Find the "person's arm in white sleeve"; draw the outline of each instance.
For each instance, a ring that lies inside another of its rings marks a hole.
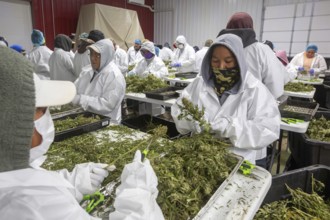
[[[186,52],[188,55],[188,59],[185,60],[181,62],[181,65],[184,67],[192,65],[195,65],[195,53],[194,49],[190,47],[189,49],[188,47]]]
[[[278,139],[280,130],[280,115],[276,101],[274,99],[264,86],[260,84],[260,86],[250,95],[252,97],[248,104],[241,107],[247,108],[247,115],[243,116],[238,114],[236,117],[223,115],[219,116],[216,116],[214,120],[210,122],[211,128],[214,132],[219,133],[221,137],[229,138],[235,147],[247,149],[258,149],[268,145]],[[240,108],[238,105],[232,108]]]
[[[109,172],[105,169],[108,165],[107,164],[95,163],[89,162],[91,163],[87,163],[77,164],[74,168],[72,172],[70,172],[66,169],[55,171],[74,186],[74,192],[72,192],[79,203],[83,199],[83,195],[90,194],[94,193],[100,186],[104,179],[108,176]]]
[[[109,214],[109,219],[114,220],[121,220],[125,219],[130,220],[134,219],[139,220],[164,220],[163,214],[159,206],[156,201],[158,195],[158,191],[157,187],[158,183],[157,177],[149,161],[146,157],[142,163],[141,158],[141,152],[138,150],[135,154],[134,158],[132,163],[126,165],[122,173],[121,178],[121,184],[116,190],[116,196],[114,204],[115,211]]]
[[[120,70],[122,73],[126,73],[128,69],[128,60],[127,56],[125,52],[121,53],[120,54],[119,61],[117,65]]]
[[[61,55],[62,62],[64,66],[65,66],[68,71],[69,72],[74,76],[75,76],[74,69],[73,61],[73,57],[70,56],[72,56],[70,52],[63,52]]]
[[[327,68],[327,65],[325,60],[322,55],[317,54],[316,60],[318,68],[311,67],[313,68],[310,69],[314,69],[315,74],[316,73],[320,73],[324,72]]]
[[[177,130],[182,134],[186,134],[190,132],[199,133],[201,132],[201,128],[199,127],[199,123],[188,117],[190,119],[183,118],[179,120],[178,118],[181,113],[180,107],[178,106],[183,106],[182,101],[183,98],[185,98],[191,102],[193,103],[198,100],[192,100],[193,98],[192,96],[196,97],[195,96],[194,94],[201,90],[202,83],[202,79],[200,78],[196,78],[193,82],[188,85],[182,92],[180,96],[172,106],[171,109],[171,114],[176,126]]]

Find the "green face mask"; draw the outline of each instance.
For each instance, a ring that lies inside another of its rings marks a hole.
[[[235,68],[225,69],[216,68],[212,68],[212,70],[214,77],[215,90],[218,95],[221,96],[223,93],[224,92],[229,90],[239,81],[240,77],[240,72],[238,68],[236,66]]]

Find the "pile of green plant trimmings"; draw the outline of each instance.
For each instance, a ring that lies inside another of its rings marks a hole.
[[[74,118],[66,117],[68,118],[62,119],[54,120],[55,131],[58,132],[59,132],[77,127],[82,125],[89,124],[95,122],[100,121],[100,117],[97,115],[92,115],[92,117],[87,117],[82,114]]]
[[[323,220],[330,220],[330,201],[326,201],[318,194],[324,190],[324,185],[323,183],[312,178],[312,193],[307,193],[298,188],[299,189],[291,189],[288,185],[287,187],[293,199],[287,200],[282,200],[273,202],[265,205],[260,209],[258,211],[254,218],[256,220],[296,220],[300,219]]]
[[[290,82],[286,84],[284,88],[285,91],[298,92],[310,92],[314,90],[314,87],[312,85],[306,84],[300,82],[296,83],[292,83]]]
[[[151,163],[155,171],[158,178],[158,186],[159,194],[157,200],[164,214],[165,218],[169,220],[186,219],[193,218],[205,204],[238,163],[238,159],[227,150],[228,145],[221,141],[212,137],[209,133],[205,132],[189,137],[184,137],[179,139],[171,140],[160,138],[165,136],[167,130],[164,126],[157,127],[153,130],[153,134],[147,135],[144,139],[138,138],[134,138],[136,131],[123,126],[109,126],[98,131],[97,136],[90,133],[70,138],[63,141],[53,144],[47,154],[49,156],[43,166],[45,169],[55,170],[66,168],[70,170],[78,163],[91,162],[97,162],[106,163],[110,165],[114,164],[118,168],[112,172],[103,183],[103,185],[118,180],[125,164],[132,162],[133,155],[137,149],[144,150],[151,141],[150,150],[147,156]]]
[[[313,118],[310,122],[308,129],[306,133],[310,139],[313,139],[322,141],[326,142],[330,142],[330,120],[328,120],[324,117],[322,115],[319,119]]]
[[[55,114],[61,112],[63,112],[79,108],[79,106],[76,106],[71,103],[68,104],[59,106],[51,107],[50,108],[50,112],[51,114]]]
[[[147,92],[150,91],[157,89],[168,87],[168,84],[163,80],[154,76],[155,75],[149,74],[146,78],[138,76],[135,75],[126,77],[126,92],[141,93]]]

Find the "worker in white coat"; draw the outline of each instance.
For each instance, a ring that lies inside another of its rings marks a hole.
[[[285,67],[288,73],[287,77],[285,78],[288,78],[288,82],[285,83],[287,83],[294,80],[297,76],[297,70],[295,66],[290,63],[289,63],[286,52],[285,50],[277,50],[275,53],[276,56],[281,62]]]
[[[178,120],[181,111],[179,106],[182,106],[182,98],[186,98],[202,110],[204,107],[204,118],[211,126],[211,130],[216,136],[224,138],[229,138],[233,146],[231,150],[235,153],[242,156],[251,162],[255,162],[256,150],[266,147],[269,144],[278,139],[280,128],[280,115],[276,101],[266,87],[257,79],[248,70],[241,40],[238,36],[231,34],[226,34],[217,38],[206,54],[202,63],[201,76],[198,77],[184,89],[181,95],[171,109],[171,114],[176,124],[178,131],[183,134],[190,132],[200,132],[201,129],[196,121],[187,119]]]
[[[121,49],[119,45],[117,45],[115,41],[112,39],[113,44],[115,49],[114,62],[120,70],[122,72],[123,76],[127,76],[126,75],[128,68],[128,57],[126,52],[124,51],[126,50]]]
[[[194,72],[195,68],[195,52],[193,48],[187,43],[186,39],[183,35],[179,35],[176,39],[175,45],[176,43],[176,48],[171,65],[171,66],[177,68],[179,73]]]
[[[69,81],[74,82],[77,77],[76,76],[74,72],[73,59],[74,53],[70,52],[72,47],[72,40],[67,36],[63,34],[60,34],[55,37],[54,46],[55,48],[53,53],[50,57],[49,61],[50,73],[50,79],[53,80],[58,80]]]
[[[41,79],[50,79],[50,74],[49,61],[50,57],[53,52],[53,51],[48,48],[45,44],[45,39],[43,34],[41,31],[34,29],[31,35],[31,40],[33,44],[33,49],[27,54],[27,58],[33,63],[35,72],[40,78]]]
[[[245,56],[247,60],[248,68],[253,75],[258,79],[263,82],[272,94],[275,99],[279,98],[284,92],[284,84],[285,80],[284,76],[288,74],[286,70],[276,57],[274,53],[269,46],[257,41],[256,38],[255,32],[253,28],[253,22],[252,17],[248,14],[244,12],[239,12],[232,15],[228,22],[226,29],[220,31],[219,36],[223,34],[230,33],[234,34],[241,37],[243,43]]]
[[[167,44],[165,43],[163,47],[160,51],[159,57],[164,61],[171,61],[173,58],[174,54],[172,50],[168,47],[170,45],[167,42]],[[164,46],[167,45],[168,45],[168,46]]]
[[[1,81],[4,85],[0,87],[0,94],[9,94],[0,98],[1,103],[9,108],[2,108],[2,113],[0,116],[0,124],[2,127],[0,130],[0,215],[2,219],[10,219],[59,220],[57,219],[69,220],[76,219],[85,220],[100,219],[91,216],[81,207],[72,193],[74,187],[65,179],[56,172],[31,168],[29,165],[29,158],[31,139],[36,133],[32,134],[34,124],[33,119],[36,114],[35,106],[46,106],[69,102],[75,94],[71,92],[62,96],[69,86],[71,91],[75,92],[73,83],[61,85],[63,92],[58,89],[59,83],[53,81],[47,82],[43,80],[35,84],[33,77],[33,67],[25,58],[5,47],[0,47],[0,59],[4,61],[0,63]],[[150,194],[155,190],[150,185],[143,183],[144,179],[152,179],[151,183],[155,183],[154,181],[155,175],[149,163],[138,161],[136,160],[125,167],[135,167],[135,169],[130,169],[131,173],[123,172],[122,180],[136,178],[141,179],[141,185],[135,185],[131,182],[130,187],[120,189],[124,192],[130,192],[132,188],[136,188],[136,192],[143,192],[136,197],[126,200],[125,206],[120,207],[132,211],[126,216],[134,216],[138,219],[153,219],[146,216],[155,216],[155,219],[163,219],[162,214],[156,215],[151,214],[156,211],[155,206],[156,204],[155,195]],[[152,202],[142,204],[144,213],[135,210],[133,201],[147,200]],[[55,96],[46,97],[40,99],[40,97],[48,93],[50,89]],[[60,94],[60,99],[54,98]],[[125,219],[126,215],[122,215],[122,219]],[[117,198],[123,198],[119,194]],[[13,87],[18,89],[13,91]],[[121,210],[119,206],[116,210]]]
[[[137,75],[143,77],[145,77],[151,74],[159,78],[162,78],[168,75],[168,70],[165,65],[161,58],[157,57],[155,53],[155,48],[153,42],[149,41],[147,41],[142,44],[140,51],[143,57],[128,74],[129,75]]]
[[[74,56],[73,62],[74,68],[75,77],[78,78],[83,68],[90,65],[90,61],[89,50],[86,48],[90,45],[96,42],[92,41],[94,40],[88,39],[88,35],[87,33],[83,33],[79,35],[78,44],[77,50]]]
[[[307,71],[310,75],[315,76],[313,75],[318,75],[323,72],[327,69],[327,65],[325,60],[323,56],[317,53],[318,52],[318,48],[315,44],[311,44],[307,46],[305,51],[297,54],[294,56],[290,63],[295,66],[295,68],[299,71],[297,72]]]
[[[136,39],[134,42],[134,45],[129,48],[127,52],[128,58],[128,65],[134,65],[140,60],[143,58],[140,52],[140,50],[142,43],[140,39]]]
[[[84,70],[75,82],[77,90],[77,94],[72,102],[76,105],[80,105],[85,110],[110,117],[112,123],[117,124],[121,123],[121,103],[124,97],[126,88],[126,83],[124,77],[118,67],[113,62],[115,51],[111,40],[107,39],[103,39],[88,47],[90,51],[91,66],[84,68]]]
[[[196,52],[195,57],[196,55],[196,68],[195,72],[199,73],[200,71],[203,59],[210,46],[211,46],[213,42],[211,39],[207,39],[209,40],[206,40],[203,48]]]

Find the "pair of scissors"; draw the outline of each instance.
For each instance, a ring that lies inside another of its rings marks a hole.
[[[305,122],[303,120],[292,118],[281,118],[281,122],[282,121],[288,124],[293,124]]]
[[[147,145],[146,149],[145,149],[142,151],[141,160],[143,162],[149,152],[149,149],[151,144],[153,140],[151,139],[148,145]]]
[[[251,174],[253,169],[256,167],[255,165],[246,160],[245,159],[241,165],[240,164],[239,170],[241,171],[243,175],[247,176]]]
[[[94,209],[96,207],[104,201],[105,197],[105,195],[99,191],[96,191],[95,193],[88,195],[84,195],[82,202],[87,201],[88,201],[87,205],[85,209],[87,213],[91,213]]]

